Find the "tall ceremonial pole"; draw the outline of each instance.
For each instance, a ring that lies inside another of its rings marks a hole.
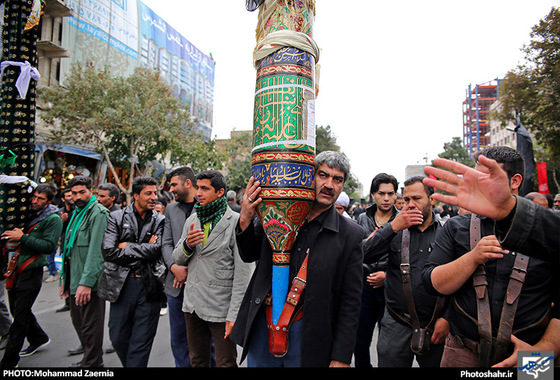
[[[43,4],[40,0],[9,0],[1,2],[4,11],[2,29],[2,50],[0,66],[1,85],[0,90],[0,233],[15,228],[24,228],[27,222],[29,204],[31,195],[28,189],[34,176],[35,144],[36,87],[40,76],[37,70],[37,45],[39,30],[39,22]]]
[[[315,131],[316,63],[319,57],[319,49],[312,37],[313,21],[315,13],[314,0],[247,0],[247,8],[252,11],[259,8],[259,18],[256,34],[257,43],[254,53],[254,65],[257,71],[253,127],[252,162],[252,176],[260,182],[262,202],[258,206],[257,212],[273,251],[272,286],[272,331],[284,328],[277,325],[285,306],[289,288],[290,253],[299,229],[305,220],[315,197],[314,183]],[[276,352],[271,342],[271,353],[281,355],[282,349]]]

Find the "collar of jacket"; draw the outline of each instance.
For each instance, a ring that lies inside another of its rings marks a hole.
[[[151,227],[152,223],[157,217],[158,213],[154,210],[149,210],[143,223],[142,231],[139,230],[139,226],[137,220],[136,215],[138,212],[135,207],[133,201],[130,205],[126,206],[123,210],[123,219],[125,214],[130,214],[131,216],[129,222],[133,223],[133,230],[135,231],[136,237],[138,241],[142,241],[147,231],[147,228]]]
[[[337,212],[334,204],[329,208],[322,213],[315,219],[322,219],[322,229],[326,228],[335,232],[339,232],[340,225],[340,221],[338,216],[344,217]]]
[[[126,213],[130,213],[135,217],[137,216],[135,215],[140,215],[138,211],[135,207],[135,205],[134,200],[132,203],[124,208],[124,212]],[[152,218],[155,216],[156,212],[155,210],[148,210],[146,217],[150,217]]]
[[[58,213],[58,207],[55,206],[51,204],[50,204],[28,223],[28,227],[38,223],[54,213]]]
[[[374,204],[366,209],[366,215],[373,219],[376,211],[377,211],[377,204],[374,203]],[[398,213],[399,212],[394,205],[392,208],[392,215],[389,220],[390,221],[392,221]]]

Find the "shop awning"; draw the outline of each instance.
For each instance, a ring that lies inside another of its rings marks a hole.
[[[102,160],[102,155],[93,151],[82,148],[61,145],[53,146],[49,146],[42,144],[36,144],[35,150],[43,153],[47,150],[57,151],[59,152],[82,156],[85,157],[97,160]]]

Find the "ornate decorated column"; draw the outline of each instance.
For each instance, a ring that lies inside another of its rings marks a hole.
[[[273,251],[272,308],[272,324],[276,325],[284,307],[289,288],[290,253],[299,228],[303,223],[315,198],[314,181],[315,135],[314,105],[316,94],[316,65],[319,55],[319,50],[312,37],[312,31],[315,9],[314,0],[266,0],[247,3],[249,11],[259,7],[259,20],[257,30],[257,44],[254,54],[254,64],[257,71],[253,126],[252,175],[260,183],[262,200],[257,211]]]

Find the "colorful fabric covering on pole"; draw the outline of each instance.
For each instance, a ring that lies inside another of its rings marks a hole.
[[[41,4],[40,0],[9,0],[4,2],[3,27],[2,63],[3,69],[0,93],[0,154],[2,158],[0,166],[0,174],[25,177],[32,179],[34,175],[34,160],[36,89],[38,74],[36,70],[37,62],[38,18],[40,14]],[[21,228],[25,226],[30,194],[28,190],[30,184],[26,182],[10,184],[4,183],[0,185],[0,232],[17,227]]]
[[[319,50],[312,37],[312,30],[315,11],[314,1],[266,0],[260,3],[258,27],[256,31],[257,43],[254,53],[254,64],[257,72],[253,127],[252,175],[260,184],[262,201],[259,205],[257,212],[273,251],[272,296],[272,323],[276,324],[284,307],[289,289],[289,274],[290,252],[299,229],[305,220],[315,197],[314,182],[315,136],[316,63],[319,57]],[[251,10],[248,2],[246,7]]]

